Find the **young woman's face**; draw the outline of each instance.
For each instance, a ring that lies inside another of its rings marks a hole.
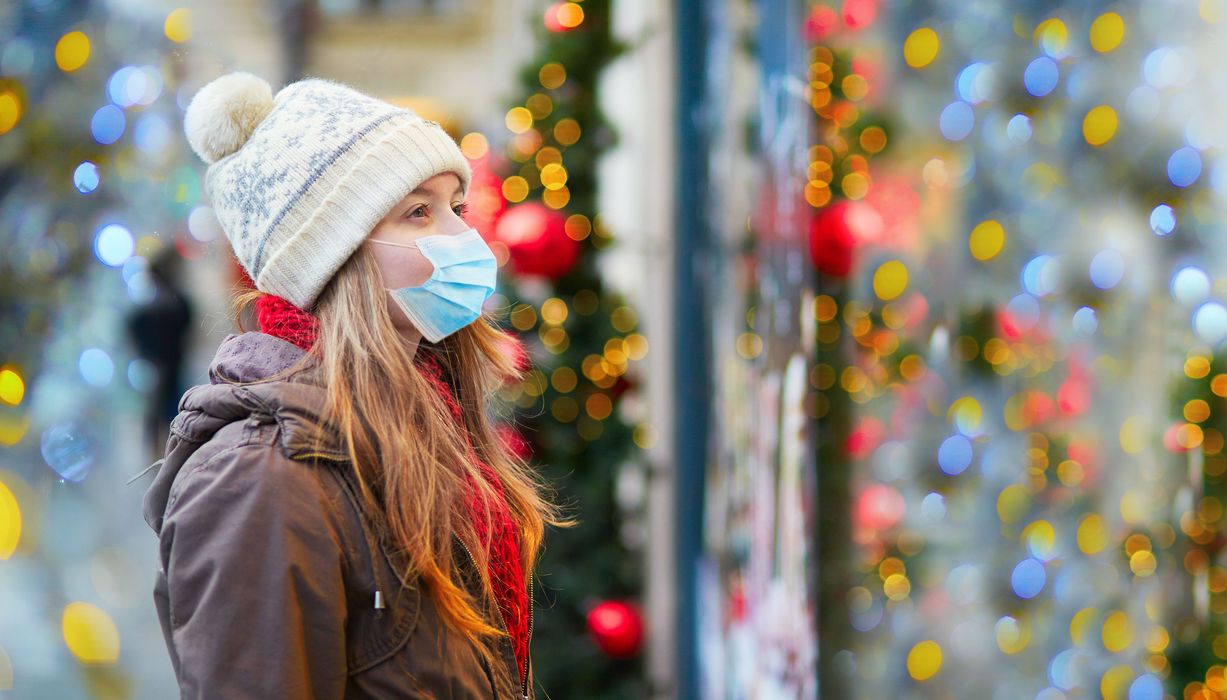
[[[466,206],[462,198],[460,178],[452,173],[440,173],[427,180],[393,207],[374,228],[368,238],[400,243],[410,243],[419,238],[432,235],[457,235],[471,227],[461,218]],[[434,272],[433,265],[417,249],[367,243],[367,247],[373,255],[383,277],[385,287],[393,289],[424,284]],[[421,336],[397,303],[388,303],[394,326],[402,332],[408,331]]]

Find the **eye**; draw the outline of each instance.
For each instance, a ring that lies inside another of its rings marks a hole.
[[[412,209],[406,214],[406,218],[416,218],[415,215],[420,212],[425,212],[427,208],[426,205],[421,205]]]
[[[455,207],[453,207],[453,211],[463,219],[469,211],[469,205],[467,202],[463,202]]]

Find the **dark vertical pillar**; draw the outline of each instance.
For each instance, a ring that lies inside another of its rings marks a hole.
[[[678,665],[678,699],[699,698],[698,641],[696,637],[697,591],[697,564],[702,545],[703,495],[711,407],[710,330],[706,270],[711,237],[711,225],[707,218],[709,118],[706,105],[707,51],[706,3],[702,0],[675,0],[677,113],[676,124],[677,171],[675,221],[674,333],[673,384],[675,390],[677,573],[678,588],[677,623]]]

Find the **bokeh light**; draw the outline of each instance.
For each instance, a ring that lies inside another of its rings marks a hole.
[[[84,194],[94,191],[98,187],[100,180],[99,173],[96,165],[91,162],[87,161],[80,164],[74,171],[73,177],[74,185],[78,191]]]

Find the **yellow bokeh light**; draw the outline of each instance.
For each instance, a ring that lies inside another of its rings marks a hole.
[[[541,318],[547,323],[557,325],[564,323],[568,315],[568,307],[564,301],[556,297],[551,297],[543,302],[541,306]]]
[[[554,189],[545,188],[541,196],[543,203],[552,209],[559,210],[563,209],[570,202],[570,191],[564,186]]]
[[[529,187],[527,182],[524,178],[517,175],[509,177],[502,182],[502,195],[510,202],[515,203],[523,201],[527,196],[529,192]]]
[[[1210,371],[1210,359],[1201,355],[1192,355],[1185,360],[1184,369],[1186,376],[1195,379],[1205,377]]]
[[[907,667],[909,675],[917,681],[924,681],[934,676],[941,669],[943,657],[941,646],[931,640],[925,640],[915,645],[910,651],[907,658]]]
[[[974,227],[969,238],[969,246],[971,253],[976,260],[985,261],[992,259],[1002,250],[1005,239],[1005,230],[997,220],[986,220]]]
[[[1217,374],[1211,381],[1210,387],[1212,392],[1217,396],[1222,397],[1227,397],[1227,374]]]
[[[969,433],[973,432],[979,428],[983,415],[983,410],[978,400],[971,396],[963,396],[953,402],[947,412],[947,419],[953,421],[962,432]]]
[[[568,28],[574,28],[579,26],[584,20],[584,12],[581,6],[573,2],[567,2],[558,7],[555,17],[559,25]]]
[[[1155,571],[1157,567],[1157,561],[1153,553],[1148,550],[1140,550],[1133,553],[1130,558],[1129,565],[1132,572],[1139,577],[1144,577],[1152,575]]]
[[[883,591],[887,598],[896,601],[906,599],[910,594],[911,588],[911,584],[908,578],[903,574],[897,573],[887,576],[883,584]]]
[[[862,76],[854,73],[846,76],[841,82],[841,88],[846,98],[852,100],[859,100],[864,98],[867,94],[869,90],[869,82]]]
[[[1108,52],[1118,47],[1125,37],[1125,23],[1122,17],[1114,12],[1108,12],[1097,17],[1090,28],[1089,37],[1093,49],[1098,52]]]
[[[1006,487],[1000,493],[996,502],[998,515],[1003,523],[1010,523],[1015,522],[1021,517],[1028,507],[1030,499],[1025,487],[1019,484],[1015,484]]]
[[[560,151],[556,148],[549,146],[540,149],[533,158],[534,162],[539,169],[543,169],[547,166],[553,164],[557,164],[561,165],[563,159]]]
[[[460,148],[465,157],[471,160],[478,160],[486,156],[489,151],[489,144],[487,139],[481,132],[470,132],[463,136],[460,142]]]
[[[15,445],[23,439],[29,430],[30,423],[30,419],[28,415],[15,416],[7,413],[0,413],[0,446],[11,446]]]
[[[592,225],[590,220],[582,214],[573,214],[567,218],[564,224],[564,231],[570,239],[581,241],[587,238],[592,231]]]
[[[578,380],[578,376],[572,368],[563,366],[554,370],[551,377],[551,383],[556,390],[563,393],[568,393],[576,388]]]
[[[185,8],[178,8],[168,14],[164,24],[164,32],[168,39],[174,42],[179,43],[185,42],[190,39],[192,34],[191,21],[191,13],[189,9]]]
[[[90,56],[91,48],[90,41],[87,35],[80,31],[73,31],[62,36],[57,43],[55,49],[55,59],[58,67],[65,72],[75,71],[84,66]]]
[[[995,637],[998,647],[1003,653],[1012,655],[1020,652],[1026,648],[1029,643],[1029,629],[1018,620],[1010,616],[1006,616],[999,619],[995,626]]]
[[[0,400],[6,403],[14,406],[20,404],[24,396],[24,382],[21,376],[14,370],[10,368],[0,369]]]
[[[1123,611],[1114,611],[1107,616],[1102,627],[1102,640],[1105,648],[1115,653],[1125,650],[1133,641],[1133,629],[1128,616]]]
[[[5,482],[0,481],[0,560],[8,560],[16,550],[21,537],[22,527],[22,517],[20,507],[15,495]]]
[[[1134,679],[1134,672],[1128,665],[1118,665],[1105,672],[1100,681],[1100,692],[1102,698],[1109,699],[1126,698],[1130,685]]]
[[[539,71],[538,76],[539,80],[543,87],[550,89],[555,89],[561,86],[566,81],[566,71],[562,64],[555,62],[550,62],[543,65]]]
[[[1048,557],[1052,552],[1055,542],[1055,528],[1047,520],[1038,520],[1028,525],[1023,531],[1020,538],[1021,542],[1026,545],[1033,555],[1039,557]]]
[[[585,409],[588,415],[597,420],[603,420],[609,417],[612,411],[612,402],[606,394],[598,392],[589,395],[585,402]]]
[[[873,276],[873,286],[875,293],[881,300],[888,301],[894,299],[901,295],[907,287],[909,276],[907,268],[903,263],[897,260],[891,260],[878,267]]]
[[[1227,3],[1222,0],[1200,0],[1198,10],[1200,18],[1204,21],[1211,24],[1217,24],[1223,21],[1224,16],[1227,16]]]
[[[1120,501],[1120,511],[1124,522],[1132,524],[1141,524],[1149,514],[1149,509],[1145,492],[1139,488],[1134,488],[1125,492]]]
[[[1184,418],[1188,421],[1195,423],[1199,423],[1204,421],[1210,417],[1210,409],[1209,405],[1205,400],[1199,399],[1192,399],[1185,404],[1182,411]],[[0,383],[0,392],[2,392],[2,383]]]
[[[113,664],[118,660],[120,641],[117,628],[110,616],[99,607],[85,602],[73,602],[66,606],[62,616],[62,633],[66,644],[71,652],[82,664]]]
[[[888,138],[884,128],[877,126],[871,126],[864,129],[859,136],[859,141],[862,148],[869,153],[877,153],[883,150],[887,144]]]
[[[1083,134],[1087,143],[1097,147],[1105,144],[1111,140],[1117,131],[1118,119],[1116,112],[1112,107],[1105,105],[1099,105],[1088,112],[1083,121]]]
[[[8,90],[0,90],[0,135],[10,131],[19,122],[22,115],[21,108],[21,103],[17,96]]]
[[[735,349],[739,357],[747,360],[756,358],[761,354],[763,347],[763,342],[761,336],[752,332],[745,332],[738,335],[735,342]]]
[[[1034,33],[1034,40],[1038,42],[1046,53],[1053,56],[1062,54],[1068,42],[1068,29],[1065,23],[1058,18],[1051,18],[1040,23]]]
[[[581,135],[581,129],[577,121],[572,118],[565,118],[558,121],[555,125],[553,131],[554,139],[560,144],[567,146],[572,145],[578,141]]]
[[[566,170],[562,165],[555,163],[551,163],[542,168],[540,175],[540,180],[545,187],[550,190],[555,190],[563,188],[567,181],[568,175]]]
[[[844,195],[851,200],[859,200],[864,198],[868,193],[870,182],[868,177],[861,173],[850,173],[842,178],[840,185]]]
[[[1120,445],[1125,452],[1131,454],[1136,454],[1142,451],[1145,446],[1144,424],[1142,418],[1138,416],[1133,416],[1126,419],[1122,424],[1119,434]]]
[[[534,94],[525,100],[525,105],[532,113],[534,117],[539,120],[548,116],[554,110],[554,102],[548,95],[539,92]]]
[[[1104,549],[1108,543],[1108,532],[1102,517],[1098,514],[1089,514],[1081,519],[1077,531],[1077,543],[1080,550],[1085,554],[1094,554]]]
[[[519,134],[526,132],[532,127],[534,120],[530,111],[524,107],[515,107],[507,111],[505,118],[505,123],[508,129],[514,133]]]
[[[1087,607],[1082,609],[1072,617],[1069,628],[1071,642],[1076,645],[1082,645],[1086,640],[1096,613],[1096,609]]]
[[[904,42],[904,57],[906,64],[915,69],[922,68],[932,63],[940,53],[940,38],[932,28],[926,27],[921,27],[910,34]]]

